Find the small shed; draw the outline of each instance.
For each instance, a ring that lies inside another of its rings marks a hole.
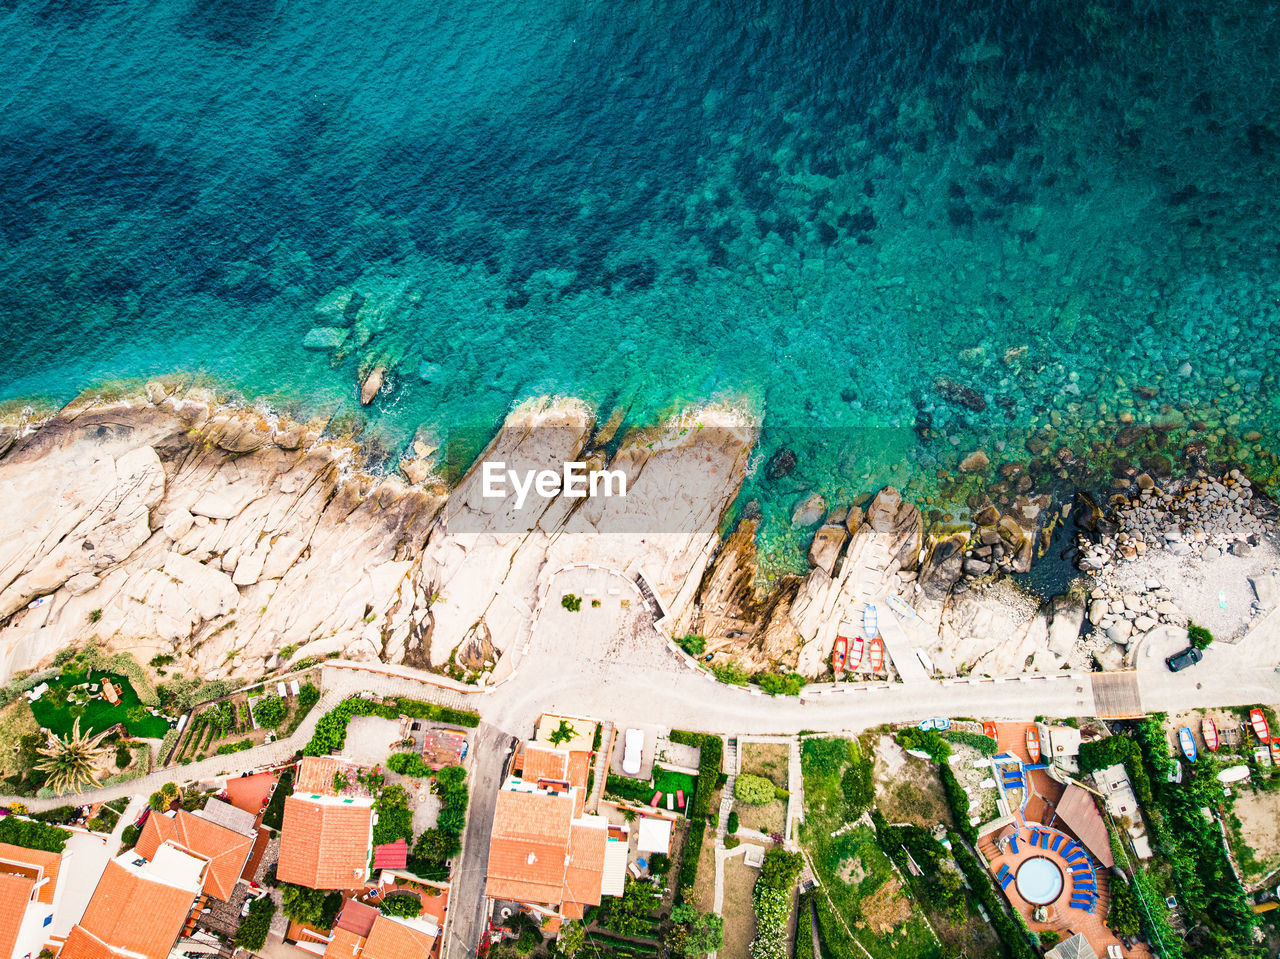
[[[668,819],[652,817],[646,817],[640,821],[637,840],[637,850],[641,853],[655,853],[668,854],[670,850],[672,826],[672,822]]]

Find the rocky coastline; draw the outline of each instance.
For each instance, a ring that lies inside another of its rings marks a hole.
[[[541,399],[514,409],[482,457],[538,467],[576,460],[625,472],[631,483],[625,503],[551,499],[519,514],[483,498],[475,465],[451,488],[434,447],[419,439],[389,476],[367,472],[358,441],[328,435],[324,422],[294,423],[258,409],[222,405],[210,391],[155,382],[138,393],[106,400],[85,396],[44,420],[0,427],[0,681],[49,662],[59,650],[93,641],[133,652],[141,663],[158,656],[207,679],[256,677],[324,656],[402,662],[484,684],[509,673],[560,568],[591,563],[644,579],[662,599],[669,634],[703,634],[712,661],[733,661],[749,671],[795,670],[811,680],[827,677],[831,645],[849,611],[892,594],[915,609],[903,630],[934,676],[999,675],[1125,665],[1150,632],[1206,620],[1227,640],[1276,601],[1276,510],[1239,471],[1158,485],[1145,473],[1132,477],[1104,511],[1084,495],[1064,504],[1031,488],[974,500],[969,524],[933,525],[892,486],[863,501],[831,505],[815,494],[797,500],[793,522],[813,528],[808,572],[762,587],[757,572],[757,518],[750,509],[725,532],[758,436],[749,416],[724,408],[692,409],[654,427],[617,436],[617,419],[602,424],[578,401]],[[1065,593],[1042,602],[1007,576],[1028,571],[1062,523],[1074,523],[1080,579]],[[1217,617],[1183,587],[1222,579],[1231,617]],[[776,456],[765,469],[785,473],[789,464]]]

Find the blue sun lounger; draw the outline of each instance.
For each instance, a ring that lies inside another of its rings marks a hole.
[[[1071,908],[1080,909],[1089,913],[1093,913],[1094,900],[1091,898],[1073,898],[1070,902]]]
[[[1012,873],[1008,873],[1000,882],[1001,889],[1007,889],[1008,885],[1012,883],[1015,877]]]
[[[1041,833],[1039,845],[1042,848],[1047,850],[1049,847],[1049,833],[1045,832],[1046,833]]]
[[[1016,834],[1013,834],[1009,837],[1010,847],[1013,854],[1018,854],[1018,838]]]
[[[1065,837],[1059,834],[1060,835],[1055,835],[1050,846],[1051,851],[1057,852]]]
[[[1062,857],[1070,859],[1078,852],[1082,851],[1078,845],[1074,840],[1070,840],[1064,844],[1061,850]]]
[[[1092,894],[1096,893],[1096,884],[1091,880],[1089,881],[1077,881],[1074,883],[1073,892],[1088,892]]]

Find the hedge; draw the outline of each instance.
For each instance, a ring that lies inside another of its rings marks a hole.
[[[381,703],[358,697],[351,697],[320,718],[317,724],[312,738],[302,752],[307,756],[326,756],[337,752],[344,748],[347,728],[352,717],[372,715],[387,719],[397,719],[400,715],[469,727],[477,727],[481,718],[477,713],[458,710],[404,697]]]
[[[60,854],[72,834],[66,830],[32,820],[20,819],[12,815],[0,820],[0,841],[25,848]]]
[[[678,891],[682,896],[692,889],[696,881],[701,848],[706,826],[703,817],[691,820],[681,858],[681,865],[678,886]]]
[[[978,836],[976,827],[970,823],[969,812],[969,797],[948,764],[944,763],[939,766],[939,776],[948,806],[960,832],[971,843],[976,843]]]
[[[1032,949],[1021,923],[1010,917],[1003,904],[995,894],[991,878],[978,859],[959,838],[952,838],[952,853],[973,891],[989,916],[992,924],[1003,947],[1003,954],[1011,959],[1036,959],[1036,954]]]
[[[294,777],[292,770],[286,770],[279,778],[268,805],[263,815],[262,824],[267,827],[278,831],[282,826],[284,802],[287,797],[292,794]]]

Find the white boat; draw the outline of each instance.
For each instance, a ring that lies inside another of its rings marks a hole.
[[[887,595],[886,602],[892,611],[906,619],[916,618],[916,612],[912,607],[899,597],[895,595]]]
[[[1250,770],[1248,766],[1242,764],[1228,767],[1217,773],[1217,779],[1224,784],[1236,782],[1250,778]]]
[[[875,604],[867,604],[864,609],[863,625],[864,635],[869,640],[875,637],[878,632],[878,623],[877,610]]]

